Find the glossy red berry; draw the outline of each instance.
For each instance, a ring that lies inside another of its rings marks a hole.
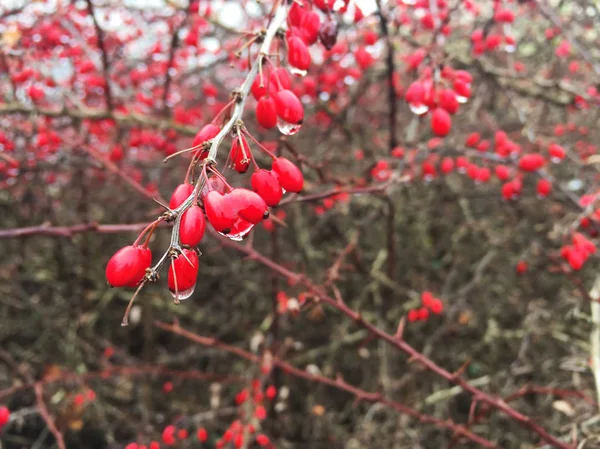
[[[281,186],[276,173],[263,169],[261,169],[254,172],[251,178],[252,189],[261,196],[267,205],[272,207],[279,204],[283,194]]]
[[[565,149],[561,146],[555,143],[551,143],[548,148],[548,152],[553,162],[558,162],[564,159],[566,153]]]
[[[233,190],[225,196],[227,206],[236,211],[240,218],[252,224],[256,224],[269,216],[268,206],[262,197],[255,192],[247,189],[239,188]]]
[[[233,168],[239,173],[245,173],[249,166],[251,161],[251,157],[250,148],[244,135],[235,137],[231,149],[230,154],[230,158]]]
[[[204,429],[203,427],[198,429],[196,435],[197,439],[201,442],[206,442],[208,437],[208,434],[205,428]]]
[[[208,192],[204,198],[204,205],[207,219],[216,231],[224,233],[229,233],[237,218],[237,211],[232,210],[228,205],[223,195],[215,190]]]
[[[196,147],[216,137],[221,129],[219,126],[211,123],[209,123],[202,128],[196,135],[192,143],[192,147]],[[208,155],[208,150],[204,150],[200,155],[200,159],[205,159]],[[202,151],[199,148],[197,151],[198,152]]]
[[[171,197],[169,204],[169,209],[175,209],[181,205],[194,191],[194,186],[189,183],[183,183],[178,186],[174,191]]]
[[[277,109],[275,101],[272,96],[262,96],[257,104],[256,111],[256,115],[257,121],[259,125],[266,129],[271,129],[277,125]]]
[[[121,249],[114,254],[109,261],[106,268],[106,277],[109,284],[114,287],[136,287],[144,277],[148,268],[150,267],[152,258],[150,249],[139,246],[129,245]]]
[[[304,183],[304,179],[301,171],[296,165],[287,159],[282,157],[279,157],[274,160],[272,167],[273,171],[277,174],[281,187],[287,191],[297,193],[301,191]]]
[[[279,118],[285,122],[296,125],[302,124],[304,115],[303,107],[297,96],[290,90],[285,89],[278,92],[275,96],[276,107]]]
[[[185,245],[194,246],[198,245],[204,236],[206,224],[203,210],[200,207],[193,205],[182,214],[180,225],[180,243]]]
[[[447,136],[450,131],[451,127],[451,118],[448,112],[444,109],[440,108],[436,108],[433,112],[431,118],[431,128],[434,134],[441,137]]]
[[[309,69],[311,62],[311,56],[307,46],[303,40],[296,36],[291,36],[287,39],[288,53],[288,61],[291,66],[300,71],[303,72],[307,71]]]
[[[443,89],[445,90],[440,91],[438,97],[438,102],[440,107],[444,109],[451,114],[455,114],[458,110],[460,105],[453,90],[447,89]]]
[[[316,42],[318,38],[321,25],[320,17],[318,13],[314,11],[309,11],[304,14],[301,20],[300,29],[300,34],[303,40],[307,45],[311,45]]]
[[[541,179],[537,182],[536,189],[537,193],[539,197],[544,197],[548,196],[551,192],[552,188],[552,185],[550,181],[546,179]]]
[[[521,170],[528,172],[532,172],[542,168],[545,162],[544,158],[541,154],[537,153],[532,153],[523,155],[519,161],[518,165]]]
[[[175,257],[169,267],[168,282],[168,288],[173,293],[177,293],[184,294],[195,286],[197,278],[199,263],[198,257],[195,251],[188,249],[183,249],[182,253]]]

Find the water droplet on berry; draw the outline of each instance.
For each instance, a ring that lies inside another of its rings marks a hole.
[[[456,99],[459,103],[463,104],[467,102],[468,101],[468,97],[462,96],[458,94],[456,94]]]
[[[426,113],[429,109],[428,105],[422,104],[411,104],[409,103],[410,110],[415,114],[417,115],[421,115]]]
[[[289,66],[289,71],[294,75],[299,77],[303,77],[307,74],[307,70],[302,70],[292,66]]]
[[[278,119],[277,127],[281,133],[288,136],[296,134],[301,128],[301,124],[294,124]]]
[[[175,291],[170,291],[171,295],[175,298],[182,300],[188,299],[194,292],[196,285],[195,283],[193,286],[185,290],[181,291],[179,291],[177,295]]]

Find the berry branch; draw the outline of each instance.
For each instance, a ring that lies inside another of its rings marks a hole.
[[[447,429],[456,435],[467,439],[484,447],[498,449],[499,447],[494,443],[473,433],[464,427],[455,423],[451,420],[442,420],[420,412],[399,402],[387,398],[377,392],[369,392],[349,384],[339,376],[335,379],[331,379],[322,375],[307,372],[277,358],[271,360],[272,365],[276,366],[285,374],[322,384],[347,392],[355,396],[358,401],[380,403],[398,412],[412,417],[425,424],[431,424],[439,428]],[[264,362],[262,358],[243,349],[222,342],[214,338],[201,336],[182,328],[178,325],[155,321],[155,326],[159,328],[181,336],[196,343],[210,347],[215,347],[223,351],[234,354],[256,364],[260,364]]]
[[[411,360],[417,361],[431,372],[452,383],[461,387],[472,395],[477,402],[484,403],[504,413],[512,419],[537,434],[544,441],[560,449],[570,449],[570,445],[563,442],[551,434],[529,417],[522,414],[508,405],[502,398],[495,397],[471,385],[459,375],[449,372],[415,349],[403,339],[402,332],[395,335],[389,334],[365,320],[361,314],[353,310],[339,297],[333,298],[302,274],[291,271],[274,262],[247,245],[241,245],[230,240],[222,239],[222,244],[245,254],[252,260],[256,261],[275,271],[292,282],[299,282],[318,298],[319,302],[326,304],[342,313],[367,330],[375,337],[384,341],[410,356]],[[402,322],[399,329],[403,329]]]

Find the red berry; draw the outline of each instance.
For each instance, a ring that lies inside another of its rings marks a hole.
[[[267,387],[265,394],[268,399],[271,400],[275,398],[277,394],[277,390],[274,385],[269,385],[271,386]]]
[[[518,165],[520,169],[527,172],[531,172],[535,171],[539,169],[544,165],[545,161],[542,155],[538,153],[531,153],[529,154],[523,155],[519,161]]]
[[[499,180],[504,181],[508,179],[510,175],[510,170],[507,166],[503,165],[497,165],[495,168],[495,173]]]
[[[301,19],[300,29],[300,33],[303,40],[307,45],[311,45],[316,42],[319,36],[319,31],[321,27],[320,17],[319,14],[314,11],[308,11]]]
[[[162,437],[163,443],[170,446],[171,445],[175,444],[175,433],[176,429],[174,425],[169,425],[164,428],[164,429],[162,433]]]
[[[310,66],[311,62],[311,58],[310,53],[306,44],[300,38],[295,36],[292,36],[287,39],[288,51],[288,60],[290,65],[295,68],[299,70],[304,72],[308,70]]]
[[[536,189],[537,193],[540,197],[545,197],[549,195],[552,189],[552,185],[550,181],[546,179],[540,179],[537,183]]]
[[[174,191],[171,197],[169,204],[169,209],[175,209],[181,205],[194,191],[194,186],[189,183],[185,183],[179,185]]]
[[[465,142],[465,145],[469,147],[474,147],[479,143],[480,139],[480,134],[476,132],[472,132],[467,138]]]
[[[564,159],[566,153],[564,148],[556,143],[551,143],[548,148],[548,152],[553,162],[558,162]]]
[[[237,211],[234,211],[226,205],[225,197],[220,192],[213,190],[208,193],[204,198],[204,205],[207,219],[217,232],[228,233],[235,222],[237,218]]]
[[[429,317],[429,310],[426,308],[421,308],[417,310],[417,315],[419,320],[427,320]]]
[[[256,436],[256,441],[259,446],[264,446],[262,447],[269,445],[270,441],[268,437],[267,436],[263,434],[260,434]]]
[[[275,159],[272,166],[273,171],[277,174],[281,187],[287,191],[298,193],[303,189],[304,179],[302,173],[298,167],[286,158],[280,157]]]
[[[277,109],[275,101],[271,96],[262,96],[258,102],[256,109],[256,115],[257,121],[259,125],[266,129],[271,129],[277,125]]]
[[[185,245],[194,246],[198,245],[204,236],[206,224],[203,210],[199,207],[194,205],[183,213],[180,224],[180,243]]]
[[[296,125],[302,124],[304,115],[303,107],[299,99],[292,91],[284,89],[275,94],[276,107],[279,118],[285,122]]]
[[[450,131],[451,127],[451,118],[448,112],[444,109],[440,108],[436,108],[433,112],[431,118],[431,128],[434,134],[441,137],[447,136]]]
[[[219,126],[211,123],[209,123],[202,128],[196,135],[192,143],[192,147],[196,147],[216,137],[221,129]],[[200,159],[205,159],[208,155],[208,150],[204,150],[200,155]],[[199,152],[200,148],[196,151]]]
[[[0,429],[5,425],[7,424],[10,418],[10,412],[8,408],[9,407],[3,406],[1,407],[0,408]]]
[[[276,206],[280,201],[283,194],[278,178],[277,174],[269,170],[261,169],[254,172],[251,178],[252,189],[261,196],[268,206]]]
[[[433,298],[429,306],[429,309],[435,314],[440,314],[443,310],[443,304],[441,300],[436,298]]]
[[[409,310],[408,315],[407,317],[409,322],[414,322],[418,320],[419,318],[418,310],[414,309],[410,309],[412,310]]]
[[[516,270],[518,274],[524,274],[528,269],[528,264],[524,261],[519,261],[516,266]]]
[[[291,78],[288,70],[283,67],[279,67],[281,68],[276,69],[271,72],[270,78],[270,82],[273,87],[274,92],[281,90],[289,90],[291,87]]]
[[[444,109],[451,114],[455,114],[458,110],[460,105],[453,90],[447,89],[443,89],[439,94],[438,98],[439,106]]]
[[[184,294],[195,286],[196,282],[199,264],[198,256],[195,251],[188,249],[183,249],[182,253],[175,257],[169,267],[168,280],[168,286],[170,291],[175,294],[175,293]]]
[[[233,168],[239,173],[245,173],[250,165],[251,159],[250,160],[251,155],[249,146],[245,137],[243,135],[235,137],[231,148],[230,155],[230,159],[232,162]]]
[[[235,189],[225,196],[226,203],[231,209],[236,211],[240,218],[252,224],[257,224],[261,221],[269,216],[268,206],[263,198],[255,192],[247,189],[240,188]]]
[[[199,428],[196,435],[198,440],[202,442],[203,442],[207,441],[208,435],[208,434],[205,428]]]
[[[136,287],[146,274],[146,270],[150,267],[152,258],[150,249],[139,246],[130,245],[121,249],[114,254],[109,261],[106,268],[106,277],[109,284],[114,287]]]

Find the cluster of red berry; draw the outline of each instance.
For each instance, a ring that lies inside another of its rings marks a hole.
[[[471,97],[471,90],[472,76],[465,70],[455,70],[448,66],[444,66],[439,72],[429,67],[425,67],[417,80],[408,87],[405,93],[405,98],[412,112],[418,115],[423,115],[431,111],[431,129],[434,134],[441,137],[448,135],[451,129],[452,122],[451,115],[457,113],[461,103],[465,103]]]
[[[443,310],[443,303],[440,299],[435,297],[432,293],[428,291],[424,291],[421,295],[421,299],[422,307],[415,309],[411,309],[408,313],[407,317],[409,322],[422,321],[426,321],[429,317],[431,312],[435,314],[441,314]]]

